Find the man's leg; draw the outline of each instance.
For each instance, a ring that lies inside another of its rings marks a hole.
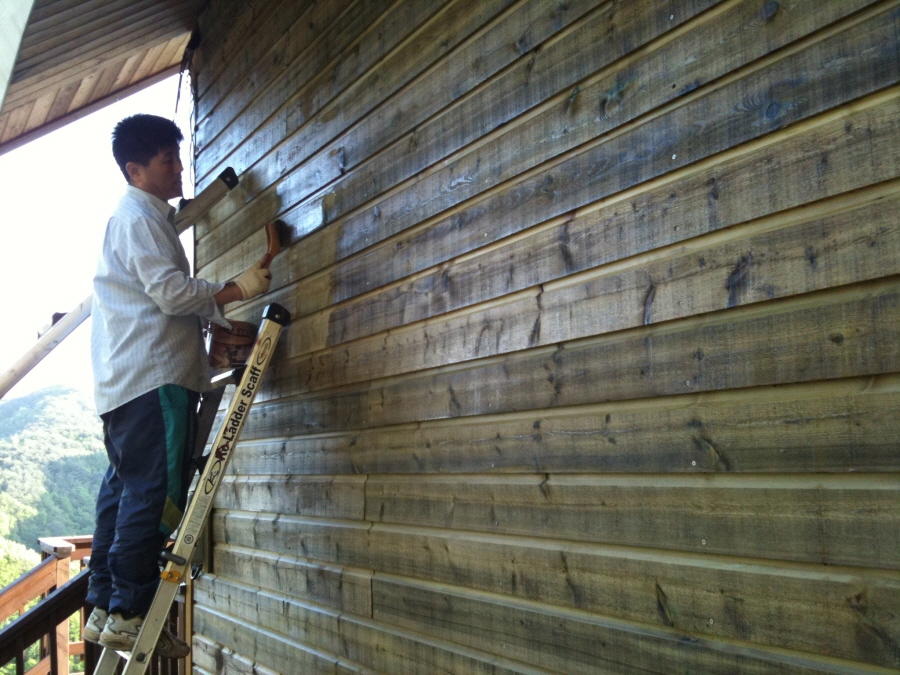
[[[96,511],[96,524],[92,542],[90,565],[91,573],[87,598],[87,602],[104,609],[108,609],[112,588],[112,579],[108,563],[108,552],[115,535],[115,525],[122,488],[122,484],[115,474],[115,468],[111,464],[104,478],[98,495]]]
[[[110,613],[143,616],[149,608],[159,582],[158,555],[166,538],[178,524],[183,510],[187,486],[184,477],[184,468],[190,448],[189,435],[196,406],[196,398],[182,388],[169,385],[140,396],[112,412],[109,427],[110,439],[118,454],[117,474],[123,485],[116,521],[116,533],[108,554],[113,587],[109,608]]]
[[[104,418],[104,437],[110,464],[100,488],[97,500],[95,529],[93,537],[90,564],[91,573],[87,597],[87,601],[96,606],[84,628],[84,639],[93,642],[97,642],[106,621],[109,604],[112,593],[112,578],[108,563],[108,552],[114,538],[119,501],[123,486],[116,474],[115,467],[117,456],[112,448],[105,431],[107,424]]]
[[[173,385],[166,385],[136,399],[113,411],[109,425],[109,437],[118,457],[116,472],[123,485],[116,522],[116,532],[108,557],[113,586],[108,619],[99,640],[104,647],[131,650],[155,594],[159,581],[158,555],[165,539],[180,522],[186,499],[189,473],[187,468],[196,429],[197,394]],[[157,655],[180,659],[190,653],[190,645],[163,629],[155,649]]]

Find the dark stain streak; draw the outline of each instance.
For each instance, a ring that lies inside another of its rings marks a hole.
[[[643,322],[644,325],[649,325],[651,321],[652,304],[654,300],[656,291],[656,287],[652,282],[648,289],[644,299]]]
[[[677,93],[677,97],[684,96],[684,95],[693,91],[701,86],[702,82],[698,79],[691,82],[680,89]]]
[[[598,119],[605,120],[616,114],[620,107],[623,100],[623,95],[629,84],[621,79],[617,79],[616,83],[600,98],[598,106]]]
[[[767,22],[774,18],[778,11],[780,7],[779,3],[775,0],[770,0],[765,3],[762,9],[761,14],[763,21]]]
[[[570,95],[566,100],[565,104],[564,109],[567,113],[572,111],[577,97],[580,92],[580,88],[576,86],[573,90]]]
[[[675,625],[668,602],[668,598],[658,582],[655,584],[657,603],[657,609],[660,619],[664,625],[672,627]]]
[[[541,324],[541,318],[539,314],[534,322],[533,327],[528,339],[528,346],[532,347],[538,344],[540,338]]]
[[[448,385],[448,392],[450,396],[450,413],[451,417],[458,417],[461,413],[461,406],[457,398],[453,389],[452,385]]]
[[[572,594],[575,607],[582,607],[584,604],[584,594],[582,589],[575,584],[571,578],[570,570],[565,552],[560,551],[560,554],[566,583]]]
[[[884,623],[894,618],[892,614],[884,611],[878,612],[870,611],[868,596],[868,589],[864,588],[863,590],[847,599],[848,606],[858,615],[858,622],[855,627],[856,641],[863,653],[873,653],[884,650],[890,654],[895,665],[900,664],[900,645],[889,629],[885,627]],[[884,616],[872,616],[877,613]]]
[[[727,280],[725,286],[728,291],[728,300],[727,305],[729,308],[737,305],[739,301],[739,296],[748,288],[750,279],[749,275],[753,262],[752,254],[750,253],[741,257],[738,263],[732,271]]]
[[[541,325],[541,317],[543,309],[542,306],[543,285],[540,285],[538,294],[537,294],[536,299],[538,314],[533,325],[531,333],[530,332],[528,343],[529,347],[537,345],[540,339]]]
[[[570,247],[569,220],[559,228],[558,243],[565,267],[565,271],[569,273],[576,270],[576,264],[571,252]]]
[[[545,474],[543,479],[539,485],[539,488],[543,496],[546,500],[550,500],[550,492],[549,488],[547,484],[549,480],[549,474]]]
[[[730,463],[723,453],[721,453],[712,441],[707,438],[700,436],[696,436],[693,440],[698,450],[709,457],[711,465],[715,467],[717,471],[731,471],[731,467]]]
[[[817,268],[817,257],[813,248],[808,246],[805,251],[805,256],[811,267],[814,272]]]
[[[823,153],[816,167],[817,176],[819,180],[823,179],[828,171],[829,161],[828,152]]]

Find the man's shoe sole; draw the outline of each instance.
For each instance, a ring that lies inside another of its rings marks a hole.
[[[84,628],[82,635],[84,640],[92,643],[99,644],[100,642],[100,632],[93,631],[88,628]]]
[[[115,636],[104,636],[102,633],[98,642],[101,646],[118,651],[131,651],[135,643],[135,639],[119,638]]]

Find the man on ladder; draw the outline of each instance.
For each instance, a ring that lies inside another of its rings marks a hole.
[[[267,292],[271,275],[259,261],[231,283],[212,283],[191,277],[189,264],[175,229],[174,210],[167,202],[182,195],[179,143],[184,136],[172,121],[151,115],[136,115],[120,121],[113,132],[113,154],[129,186],[108,224],[94,283],[92,354],[97,408],[103,422],[105,443],[110,463],[98,496],[88,601],[96,606],[84,629],[84,639],[114,650],[131,650],[160,581],[158,557],[165,540],[180,523],[189,483],[188,463],[193,446],[192,436],[199,394],[209,388],[209,371],[201,327],[206,320],[227,325],[220,306]],[[190,653],[190,646],[164,629],[153,652],[164,657],[181,658]]]

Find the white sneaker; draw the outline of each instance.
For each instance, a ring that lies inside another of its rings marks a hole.
[[[102,632],[108,618],[108,611],[95,607],[87,620],[83,630],[83,636],[84,640],[94,643],[98,643]]]
[[[102,646],[119,651],[132,651],[143,622],[143,617],[137,616],[125,620],[120,613],[110,614],[98,641]],[[168,629],[164,628],[159,637],[153,653],[165,658],[178,659],[186,657],[191,651],[190,645],[174,635]]]
[[[99,644],[106,648],[122,651],[130,651],[135,643],[143,621],[143,617],[135,616],[129,619],[124,619],[120,613],[110,614],[99,638]]]

